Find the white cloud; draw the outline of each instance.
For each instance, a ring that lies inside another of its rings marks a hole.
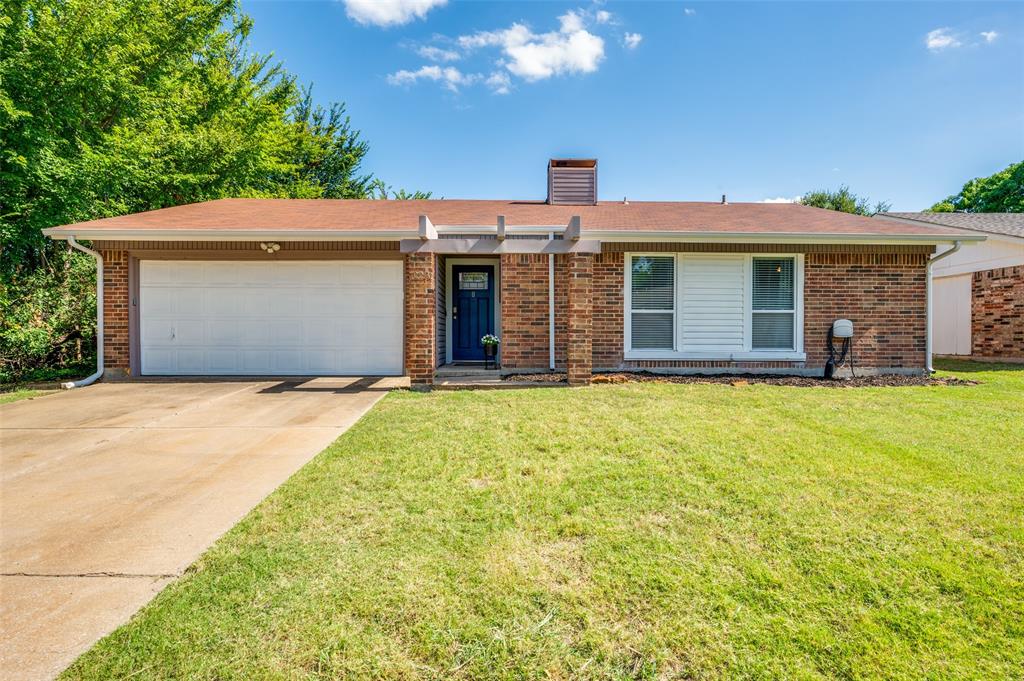
[[[605,10],[598,10],[595,15],[595,19],[596,23],[601,24],[606,24],[611,22],[612,18],[612,14]]]
[[[417,49],[417,53],[421,56],[431,61],[440,62],[456,61],[462,57],[457,51],[452,50],[448,50],[434,46],[422,46]]]
[[[925,43],[928,49],[935,52],[950,48],[955,48],[961,46],[961,42],[950,32],[952,30],[948,28],[941,28],[930,31],[926,36]]]
[[[637,48],[643,39],[642,35],[638,33],[630,33],[628,32],[624,34],[623,43],[626,48],[631,50]]]
[[[400,70],[387,76],[388,82],[393,85],[411,85],[421,80],[428,80],[441,83],[444,87],[457,93],[460,87],[470,85],[479,80],[480,76],[476,74],[465,74],[455,67],[442,67],[435,65],[425,65],[416,71]]]
[[[348,16],[360,24],[385,27],[409,23],[415,19],[423,19],[430,10],[446,4],[448,0],[343,0]]]
[[[790,198],[785,197],[767,198],[760,201],[758,203],[773,204],[789,204],[798,203],[802,198],[802,196],[797,196]]]
[[[984,39],[986,43],[991,43],[995,41],[999,37],[999,33],[993,30],[994,31],[986,31],[979,33]]]
[[[502,71],[495,71],[486,78],[485,83],[491,88],[493,93],[501,95],[509,94],[511,90],[511,80],[508,74]]]
[[[512,74],[529,81],[543,80],[557,75],[595,72],[604,56],[604,40],[586,30],[583,17],[579,12],[571,11],[559,17],[560,30],[536,35],[525,24],[515,23],[507,29],[495,31],[486,31],[459,37],[458,44],[464,49],[469,50],[487,47],[499,47],[505,58],[498,63]]]
[[[690,8],[684,8],[684,14],[687,16],[695,16],[697,13],[696,9]]]

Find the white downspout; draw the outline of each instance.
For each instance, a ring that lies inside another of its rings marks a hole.
[[[933,284],[932,271],[934,264],[943,259],[956,253],[961,248],[962,242],[958,240],[953,242],[952,248],[936,256],[929,259],[926,265],[926,299],[927,303],[926,320],[926,371],[930,374],[935,372],[932,363],[932,331],[933,309]]]
[[[95,373],[81,380],[63,383],[61,388],[68,389],[87,386],[93,383],[102,376],[104,369],[104,308],[103,259],[100,253],[96,251],[83,246],[76,241],[71,235],[67,240],[72,247],[93,257],[96,262],[96,291],[97,295],[96,312],[97,321],[96,325],[97,359],[97,369]]]
[[[548,286],[549,300],[549,368],[553,372],[555,369],[555,298],[554,275],[555,269],[553,253],[549,253],[548,268],[549,288]],[[554,232],[549,232],[548,237],[549,241],[554,240]]]

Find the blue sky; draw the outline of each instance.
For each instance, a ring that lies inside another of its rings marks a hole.
[[[325,0],[321,2],[243,0],[243,8],[255,21],[251,44],[259,52],[273,52],[302,82],[313,83],[317,101],[345,101],[353,121],[372,145],[366,168],[398,188],[431,190],[437,198],[544,198],[544,163],[550,157],[598,157],[601,199],[666,200],[716,200],[725,192],[733,202],[795,197],[810,189],[848,184],[858,194],[891,201],[895,210],[919,210],[955,191],[969,178],[990,174],[1024,157],[1024,3],[636,2],[462,2],[438,0]]]

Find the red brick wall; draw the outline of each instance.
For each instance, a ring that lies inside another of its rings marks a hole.
[[[895,253],[808,253],[805,258],[804,277],[804,343],[809,367],[822,367],[827,359],[826,334],[834,319],[847,318],[853,322],[855,362],[857,366],[920,369],[925,368],[926,322],[926,253],[907,254]]]
[[[124,250],[102,250],[104,273],[104,360],[105,372],[115,375],[127,375],[130,371],[129,306],[129,259],[128,252]]]
[[[436,332],[436,310],[437,258],[432,254],[406,254],[404,264],[404,323],[405,371],[413,384],[429,384],[433,382],[435,368]]]
[[[828,328],[836,318],[849,318],[855,323],[855,359],[858,366],[894,368],[924,368],[926,304],[925,295],[925,265],[929,250],[924,247],[877,247],[851,246],[714,245],[710,244],[605,244],[606,251],[596,257],[594,266],[593,357],[596,368],[687,368],[776,369],[823,366],[827,356],[825,341]],[[807,363],[652,360],[623,362],[624,246],[636,251],[753,252],[805,252],[804,308],[804,341]]]
[[[620,252],[606,252],[595,256],[593,271],[593,365],[599,368],[619,367],[623,359],[624,327],[624,254]]]
[[[593,274],[594,256],[590,254],[571,254],[567,256],[568,280],[567,354],[567,378],[569,385],[584,385],[590,383],[592,370]]]
[[[972,279],[972,355],[990,358],[1024,358],[1024,266],[1016,266],[973,273]]]
[[[549,369],[549,286],[548,256],[540,254],[510,254],[500,256],[500,300],[502,345],[501,350],[501,366],[510,369]],[[555,257],[555,358],[557,367],[564,367],[566,359],[566,309],[568,286],[566,256],[560,255]]]

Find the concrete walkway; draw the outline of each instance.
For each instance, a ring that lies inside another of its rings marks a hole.
[[[348,428],[402,379],[320,379],[308,380],[161,382],[103,384],[0,406],[0,679],[43,679],[55,676],[100,638],[119,626],[177,576],[255,505]]]

